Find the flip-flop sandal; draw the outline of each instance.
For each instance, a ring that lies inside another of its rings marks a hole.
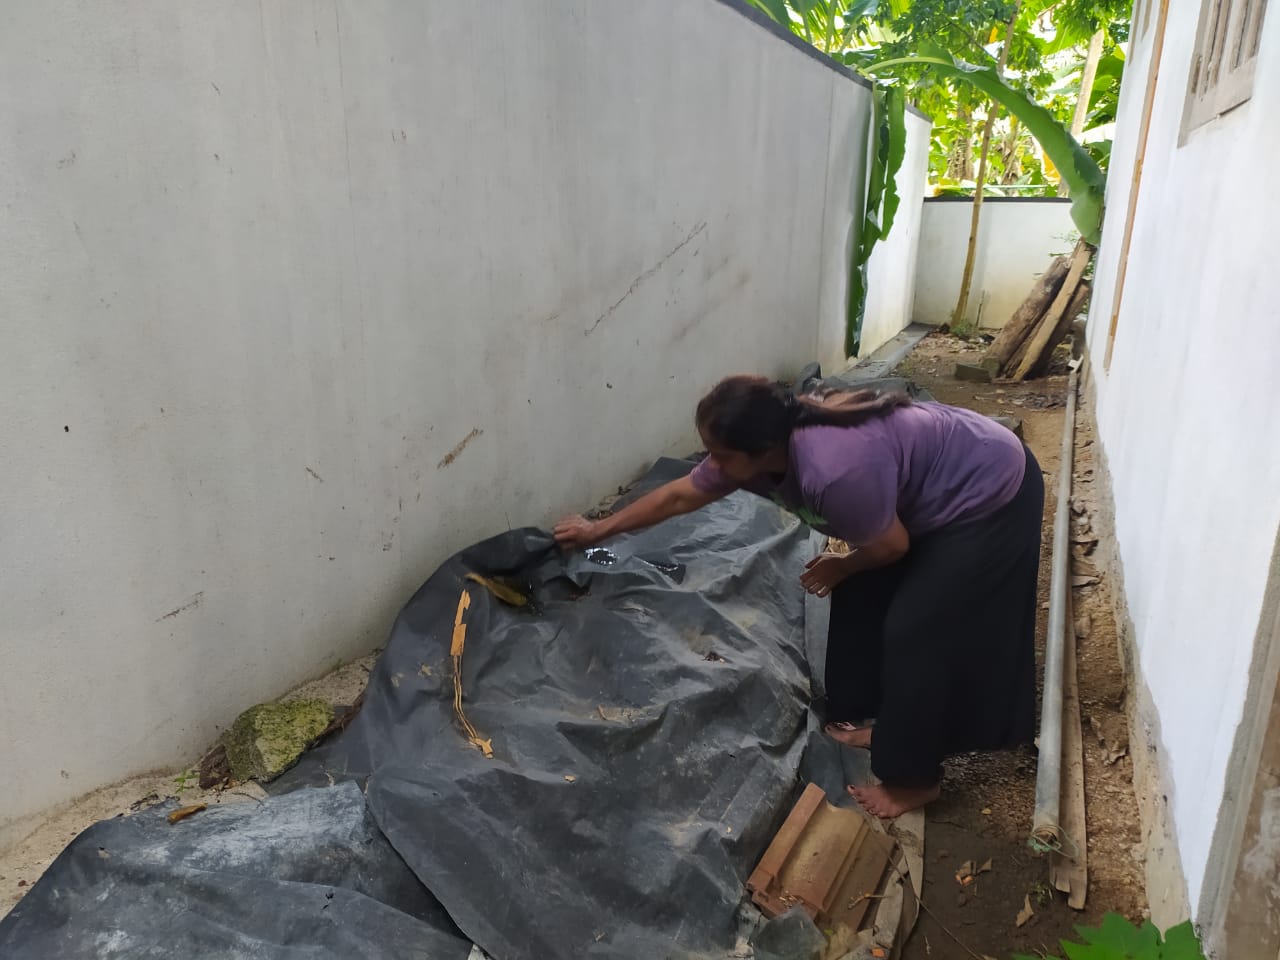
[[[836,730],[840,732],[853,733],[864,731],[870,731],[874,729],[874,724],[869,724],[860,726],[844,721],[838,721],[825,723],[824,730]]]

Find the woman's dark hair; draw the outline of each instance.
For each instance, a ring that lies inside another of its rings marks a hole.
[[[698,404],[695,417],[698,428],[717,443],[729,449],[757,457],[786,444],[793,429],[816,425],[853,426],[887,414],[912,402],[905,391],[845,390],[799,396],[763,376],[739,375],[729,377],[717,384]]]

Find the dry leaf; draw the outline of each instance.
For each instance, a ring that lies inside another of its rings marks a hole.
[[[1077,575],[1072,577],[1071,585],[1076,588],[1093,585],[1099,582],[1099,578],[1095,576],[1085,576]]]
[[[199,803],[177,809],[168,814],[167,820],[171,824],[175,824],[182,820],[208,808],[206,803]]]
[[[573,775],[565,775],[564,778],[565,781],[571,783],[575,782],[577,778]]]
[[[992,808],[988,807],[984,807],[981,811],[982,815],[988,816],[992,814]]]
[[[1034,914],[1030,902],[1029,894],[1024,897],[1024,907],[1018,914],[1015,922],[1017,927],[1020,928],[1028,922]]]
[[[511,587],[498,581],[473,572],[466,573],[466,579],[478,583],[490,591],[498,600],[511,606],[522,607],[529,603],[528,597]]]
[[[993,860],[989,858],[977,869],[976,874],[980,874],[991,871],[993,864]]]

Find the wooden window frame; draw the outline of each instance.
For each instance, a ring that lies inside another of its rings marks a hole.
[[[1203,0],[1190,72],[1183,121],[1183,137],[1205,124],[1249,100],[1253,91],[1254,77],[1262,27],[1268,0]]]

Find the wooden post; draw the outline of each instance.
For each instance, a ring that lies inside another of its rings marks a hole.
[[[987,352],[983,365],[997,373],[1004,368],[1022,345],[1058,292],[1067,274],[1070,262],[1068,257],[1062,256],[1056,258],[1045,272],[1040,277],[1025,300],[1000,330]]]
[[[1025,379],[1033,366],[1044,351],[1059,321],[1063,316],[1092,256],[1093,249],[1081,238],[1073,252],[1070,269],[1056,297],[1027,343],[1026,352],[1013,374],[1014,378],[1020,380]]]

